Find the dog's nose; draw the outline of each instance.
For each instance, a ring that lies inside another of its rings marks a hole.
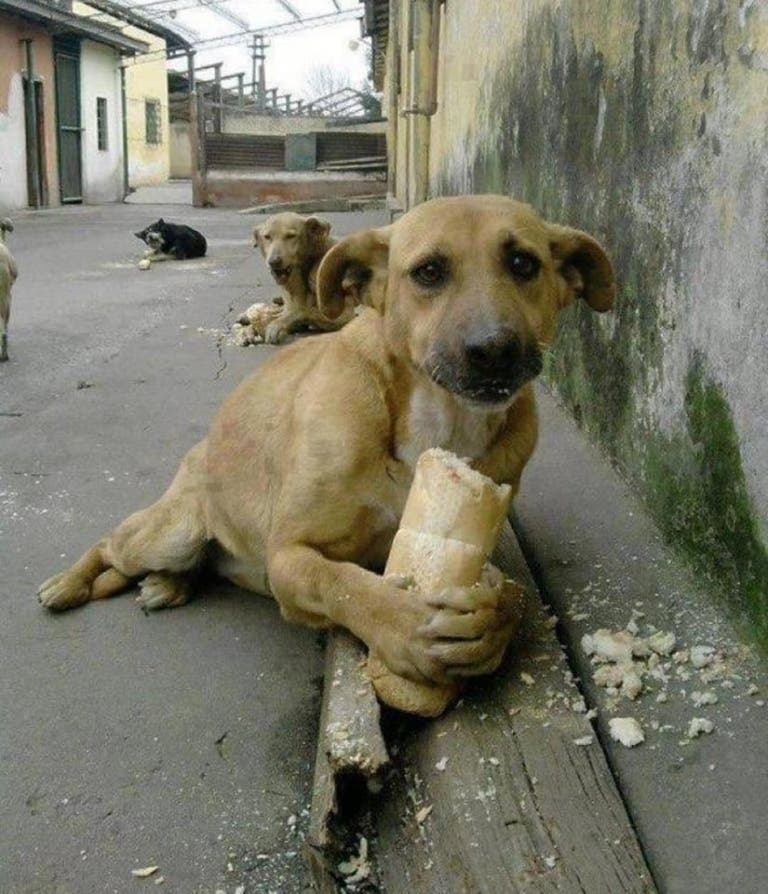
[[[270,268],[274,270],[277,269],[281,269],[283,265],[282,258],[279,256],[275,256],[270,259],[268,263]]]
[[[519,365],[524,355],[524,351],[520,338],[516,333],[501,329],[494,332],[471,336],[465,341],[464,350],[466,359],[471,368],[478,373],[488,375],[510,371]]]

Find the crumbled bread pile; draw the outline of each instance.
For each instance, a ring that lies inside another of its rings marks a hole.
[[[732,689],[742,677],[730,671],[726,654],[709,644],[699,644],[686,648],[680,646],[674,633],[651,629],[647,636],[640,636],[637,621],[643,614],[636,611],[624,630],[614,631],[602,628],[582,636],[581,647],[593,665],[593,683],[605,689],[609,700],[606,706],[609,711],[617,711],[623,698],[634,702],[641,694],[654,692],[656,703],[666,703],[674,693],[690,700],[694,708],[717,705],[719,698],[712,685]],[[611,738],[630,748],[645,741],[644,730],[636,718],[616,717],[608,721]],[[687,745],[702,734],[711,733],[716,726],[708,718],[692,717],[680,745]],[[675,684],[684,684],[697,679],[701,685],[689,694],[687,688],[675,688]],[[670,731],[672,726],[663,726],[654,720],[650,725],[654,731]],[[759,694],[756,686],[752,685],[745,691],[747,695]]]

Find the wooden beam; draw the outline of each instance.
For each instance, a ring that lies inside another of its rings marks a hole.
[[[458,894],[481,892],[592,894],[649,894],[656,890],[631,823],[595,733],[580,707],[580,697],[550,620],[544,612],[514,535],[507,523],[494,561],[507,575],[526,584],[533,595],[521,644],[498,673],[473,685],[456,708],[433,722],[402,720],[400,734],[402,769],[382,798],[378,824],[377,867],[382,886],[392,894]]]

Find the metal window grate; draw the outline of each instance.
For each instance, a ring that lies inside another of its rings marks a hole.
[[[96,102],[97,134],[97,142],[99,151],[108,151],[108,135],[107,112],[107,99],[103,97],[97,97]]]
[[[145,124],[146,142],[149,144],[157,144],[161,143],[161,102],[154,100],[145,100]]]

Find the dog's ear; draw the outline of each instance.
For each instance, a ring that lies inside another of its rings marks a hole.
[[[165,225],[164,219],[160,218],[157,223],[157,226],[161,226]]]
[[[262,231],[263,225],[257,225],[253,231],[253,247],[257,248],[261,247],[261,241]]]
[[[318,270],[316,288],[319,308],[328,319],[336,319],[343,311],[349,298],[356,304],[368,304],[383,313],[386,290],[391,227],[385,227],[354,234],[342,240],[325,255]]]
[[[305,231],[311,240],[316,241],[321,241],[328,237],[331,229],[331,223],[315,216],[310,216],[304,221]]]
[[[568,306],[574,298],[583,298],[592,309],[601,312],[606,312],[612,308],[616,292],[616,282],[612,264],[600,243],[587,233],[574,229],[550,224],[550,248],[557,272],[564,284],[562,307]]]

